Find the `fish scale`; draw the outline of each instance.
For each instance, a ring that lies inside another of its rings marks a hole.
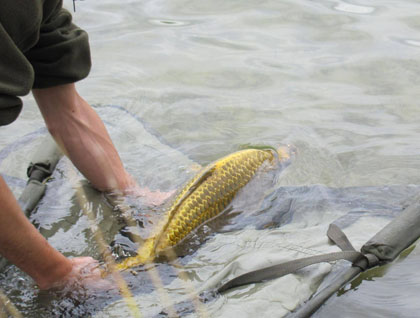
[[[274,149],[269,148],[265,149],[247,149],[233,153],[209,165],[189,181],[176,197],[168,210],[165,223],[161,224],[153,237],[147,239],[139,249],[137,256],[130,257],[117,264],[117,268],[122,270],[152,261],[166,250],[177,245],[190,233],[201,225],[220,214],[230,203],[238,191],[250,181],[258,169],[266,161],[272,163],[276,160],[284,159],[285,153],[277,153]]]

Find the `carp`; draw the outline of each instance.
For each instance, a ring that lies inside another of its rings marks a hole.
[[[165,220],[158,226],[154,235],[144,241],[142,245],[138,250],[136,256],[128,257],[116,265],[116,269],[123,270],[150,262],[183,241],[190,233],[205,223],[221,214],[228,206],[238,191],[250,181],[262,165],[267,163],[272,167],[289,159],[288,153],[282,149],[278,150],[270,147],[263,147],[256,149],[246,149],[230,154],[208,165],[188,182],[177,195],[167,211]]]

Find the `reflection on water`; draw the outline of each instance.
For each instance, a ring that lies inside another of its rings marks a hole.
[[[375,8],[373,7],[358,5],[353,4],[344,2],[340,2],[335,6],[334,7],[335,10],[342,11],[350,13],[363,14],[370,14],[374,12]]]
[[[236,258],[241,259],[255,252],[252,247],[266,247],[256,258],[267,261],[278,256],[289,258],[330,248],[322,231],[327,224],[339,218],[343,224],[355,223],[352,239],[362,244],[367,238],[362,230],[364,213],[371,212],[372,229],[382,226],[388,215],[398,213],[402,201],[417,190],[398,192],[409,184],[420,185],[420,109],[418,104],[420,77],[420,26],[419,3],[413,0],[389,1],[364,1],[324,0],[264,1],[105,0],[77,2],[75,21],[89,32],[92,49],[93,67],[90,77],[77,85],[80,92],[95,108],[104,120],[128,170],[140,183],[155,189],[170,190],[178,188],[195,173],[195,164],[204,165],[237,149],[244,144],[295,145],[297,152],[293,164],[283,172],[275,185],[275,195],[266,192],[250,213],[253,225],[262,220],[273,226],[240,227],[231,232],[216,235],[194,254],[182,260],[193,284],[202,285]],[[415,266],[418,252],[416,248],[407,258],[390,266],[383,276],[369,276],[356,287],[332,299],[318,316],[335,318],[337,310],[346,317],[366,316],[366,309],[372,317],[397,316],[414,317],[419,308],[415,297],[419,284]],[[74,185],[68,183],[65,160],[59,166],[45,198],[33,216],[33,220],[55,246],[67,255],[92,255],[100,258],[86,219],[74,199]],[[284,291],[285,282],[289,286],[308,276],[315,287],[329,270],[328,266],[305,274],[250,288],[208,304],[208,312],[215,317],[246,316],[266,307],[279,316],[311,295],[310,288],[296,287],[296,296]],[[27,97],[22,115],[17,122],[0,130],[0,168],[17,196],[22,191],[28,156],[39,144],[43,124],[32,98]],[[1,274],[0,285],[28,317],[49,317],[49,313],[28,278],[12,267]],[[119,230],[118,218],[101,194],[88,190],[94,211],[110,242]],[[146,275],[128,278],[145,313],[157,314],[159,299]],[[174,278],[167,265],[161,265],[161,272],[168,276],[166,291],[176,300],[188,293],[181,280]],[[127,315],[122,302],[114,295],[94,295],[110,305],[105,315],[116,317]],[[329,188],[346,188],[349,202],[339,204],[340,192],[330,192]],[[381,191],[352,192],[347,189],[376,185]],[[82,310],[87,307],[56,303],[55,309],[73,307]],[[317,234],[316,244],[302,236]],[[396,185],[396,190],[383,190],[386,185]],[[320,184],[328,188],[306,188],[314,184]],[[99,310],[92,301],[92,311]]]

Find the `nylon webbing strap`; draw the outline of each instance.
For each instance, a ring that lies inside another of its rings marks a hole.
[[[333,241],[341,250],[346,251],[356,251],[355,249],[350,242],[347,237],[344,233],[338,226],[334,224],[330,224],[329,229],[328,227],[327,235],[331,241]]]
[[[261,282],[269,279],[278,278],[295,272],[298,270],[311,265],[323,262],[330,262],[344,259],[353,263],[354,266],[358,266],[363,270],[375,266],[379,261],[377,257],[371,254],[367,255],[360,252],[356,251],[345,235],[338,226],[331,224],[327,232],[328,237],[339,247],[344,251],[340,252],[337,252],[313,256],[290,261],[249,272],[239,276],[231,280],[219,287],[217,291],[220,293],[232,288],[242,286],[247,284]]]

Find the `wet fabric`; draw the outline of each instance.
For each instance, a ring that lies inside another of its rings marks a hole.
[[[336,244],[342,251],[308,257],[285,262],[260,269],[243,274],[225,283],[216,290],[220,293],[222,293],[230,289],[252,283],[260,283],[270,279],[282,277],[288,274],[292,274],[305,267],[323,262],[330,262],[340,260],[346,260],[352,262],[352,265],[359,267],[363,271],[378,264],[379,260],[375,255],[371,254],[364,255],[363,253],[357,251],[352,245],[345,234],[341,230],[336,224],[330,224],[327,234],[330,240]]]
[[[33,88],[46,88],[75,82],[84,78],[88,75],[91,65],[90,52],[87,33],[72,23],[72,16],[67,10],[63,9],[61,0],[38,0],[34,1],[16,0],[1,0],[0,23],[0,125],[5,125],[15,121],[22,108],[22,102],[18,96],[24,96]]]

